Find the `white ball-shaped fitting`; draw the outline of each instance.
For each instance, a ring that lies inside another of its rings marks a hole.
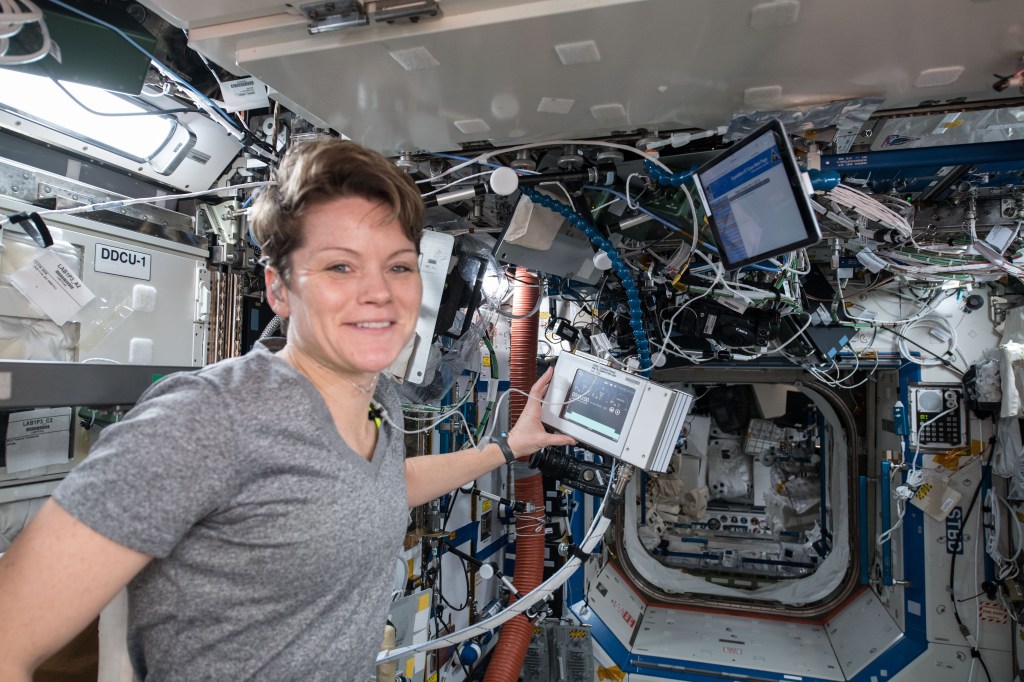
[[[602,251],[598,251],[593,257],[593,261],[594,267],[601,271],[605,271],[610,269],[612,265],[610,258],[606,252]]]
[[[518,189],[519,185],[518,174],[511,168],[503,166],[493,171],[489,178],[489,183],[491,188],[496,194],[504,196],[510,195]]]

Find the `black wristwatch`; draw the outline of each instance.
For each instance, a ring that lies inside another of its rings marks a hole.
[[[491,436],[491,442],[497,444],[504,456],[507,464],[512,464],[517,460],[507,440],[508,433],[503,431],[496,436]]]

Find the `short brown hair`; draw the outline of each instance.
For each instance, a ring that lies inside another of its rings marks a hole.
[[[256,197],[249,218],[253,237],[261,247],[264,265],[277,269],[286,285],[290,275],[290,255],[303,244],[303,217],[310,208],[321,203],[344,197],[356,197],[382,203],[392,209],[392,217],[401,224],[406,235],[418,248],[424,220],[424,204],[413,180],[402,170],[381,155],[354,142],[335,138],[324,138],[296,145],[286,152],[272,178],[274,182],[263,189]]]

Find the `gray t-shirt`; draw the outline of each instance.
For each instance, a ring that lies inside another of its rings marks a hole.
[[[113,541],[156,558],[129,584],[129,652],[137,677],[146,680],[364,680],[371,677],[385,622],[396,561],[408,520],[402,434],[384,422],[372,460],[368,461],[345,445],[320,394],[306,378],[260,344],[251,353],[189,373],[171,375],[152,386],[123,421],[105,429],[88,458],[63,481],[52,497],[71,515]],[[384,383],[376,396],[395,420],[402,414],[394,387]]]

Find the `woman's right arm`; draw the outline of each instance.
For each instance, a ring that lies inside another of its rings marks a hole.
[[[0,559],[0,644],[0,682],[28,682],[37,666],[88,625],[125,585],[150,561],[151,557],[127,548],[101,535],[73,517],[52,500],[48,500],[35,517]]]

